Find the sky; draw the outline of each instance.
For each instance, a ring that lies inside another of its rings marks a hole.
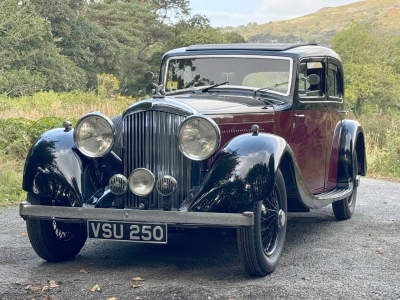
[[[190,5],[192,9],[192,14],[202,14],[209,18],[212,26],[234,26],[245,25],[251,22],[256,22],[260,24],[272,21],[290,19],[298,17],[315,12],[324,7],[331,7],[344,5],[361,1],[347,0],[190,0]]]

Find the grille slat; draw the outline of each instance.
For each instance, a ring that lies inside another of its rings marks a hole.
[[[186,117],[175,114],[158,111],[143,111],[126,116],[123,121],[124,131],[123,135],[124,155],[124,174],[128,179],[131,172],[137,168],[147,168],[154,174],[156,181],[166,175],[174,177],[177,181],[178,187],[175,193],[171,196],[172,208],[178,208],[187,195],[190,190],[191,177],[191,162],[178,149],[177,137],[179,125]],[[148,203],[156,209],[164,207],[162,201],[163,197],[154,189],[152,193],[148,196]],[[126,207],[138,207],[141,199],[128,190],[125,202]]]

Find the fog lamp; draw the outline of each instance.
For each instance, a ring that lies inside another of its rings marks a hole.
[[[154,187],[155,183],[155,178],[151,171],[147,169],[142,168],[138,168],[132,172],[129,178],[129,187],[130,189],[135,195],[140,196],[146,196],[151,193]]]

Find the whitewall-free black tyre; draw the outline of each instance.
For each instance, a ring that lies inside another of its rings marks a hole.
[[[286,233],[287,219],[287,199],[284,179],[279,169],[276,174],[276,178],[274,186],[270,196],[266,199],[259,201],[248,207],[248,210],[253,211],[254,215],[254,226],[247,228],[239,228],[237,231],[237,239],[239,251],[245,269],[251,276],[265,276],[274,271],[278,263],[283,250]]]
[[[83,224],[58,222],[50,220],[28,219],[26,222],[28,236],[34,250],[38,256],[47,261],[57,262],[58,261],[64,261],[72,259],[80,252],[85,243],[87,236],[86,226]],[[28,192],[27,201],[34,205],[47,204],[44,198],[39,197]]]

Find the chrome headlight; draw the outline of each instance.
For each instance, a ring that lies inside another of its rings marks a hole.
[[[78,150],[88,157],[101,157],[110,152],[114,144],[115,134],[115,128],[111,120],[106,116],[98,112],[94,112],[84,116],[78,121],[74,131],[74,141]]]
[[[220,131],[216,123],[211,119],[205,116],[190,116],[182,123],[179,129],[179,149],[185,156],[193,160],[198,161],[204,160],[212,156],[218,148],[220,144]]]

